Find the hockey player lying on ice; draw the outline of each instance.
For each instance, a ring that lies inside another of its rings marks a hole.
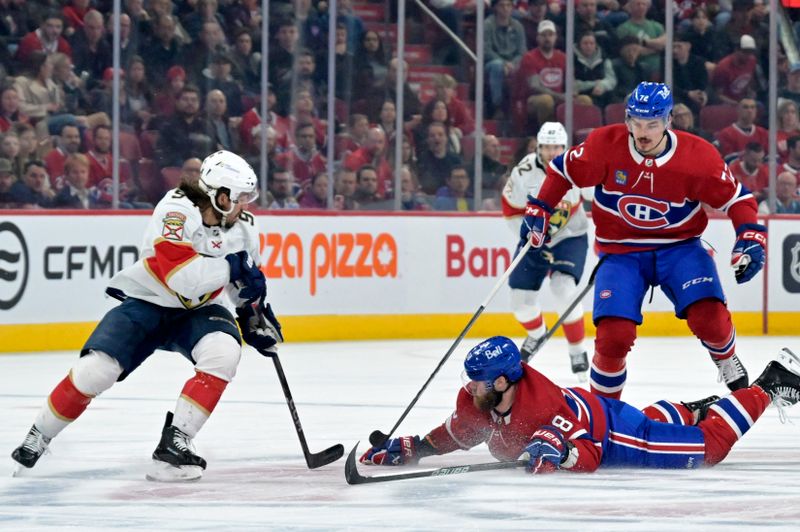
[[[589,473],[601,467],[690,468],[719,463],[773,401],[780,408],[800,401],[800,358],[785,348],[751,385],[722,398],[712,397],[693,403],[673,403],[661,401],[641,411],[622,401],[591,394],[582,388],[561,388],[521,360],[519,350],[510,339],[498,336],[482,342],[470,351],[465,359],[464,386],[458,395],[455,412],[441,425],[424,436],[406,436],[389,440],[380,447],[372,447],[359,459],[363,464],[382,465],[416,464],[421,458],[474,447],[485,442],[494,457],[502,461],[516,460],[527,452],[528,471],[535,474],[562,469]]]

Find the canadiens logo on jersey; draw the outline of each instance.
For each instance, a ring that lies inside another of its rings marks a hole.
[[[667,216],[670,211],[670,203],[642,196],[627,195],[620,198],[617,203],[618,210],[623,219],[630,225],[639,229],[658,229],[668,226],[670,223]]]
[[[179,212],[172,211],[167,213],[163,219],[163,226],[161,236],[164,238],[169,240],[182,241],[183,239],[184,228],[186,220],[186,216]]]

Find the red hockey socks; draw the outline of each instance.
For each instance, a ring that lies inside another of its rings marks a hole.
[[[625,318],[609,317],[601,319],[597,326],[597,336],[595,340],[595,352],[592,362],[590,374],[590,388],[592,393],[610,398],[619,399],[621,395],[627,376],[625,359],[635,340],[636,334],[636,323]]]
[[[567,340],[569,344],[577,344],[583,341],[585,337],[585,328],[583,318],[582,316],[580,319],[571,323],[563,323],[562,327]]]
[[[687,322],[691,330],[707,349],[714,360],[725,360],[735,353],[735,343],[736,338],[735,329],[732,323],[730,313],[723,303],[715,299],[704,299],[690,305],[687,309]]]
[[[82,414],[86,409],[91,401],[92,397],[83,393],[75,387],[70,374],[54,388],[48,398],[48,402],[50,409],[55,416],[61,420],[67,422],[72,422]]]
[[[195,436],[213,411],[217,404],[228,383],[227,381],[204,372],[197,371],[194,377],[188,380],[184,386],[176,407],[172,424],[191,437]]]
[[[655,421],[689,426],[694,425],[694,413],[681,403],[675,403],[664,400],[661,400],[643,409],[642,412],[649,418]]]
[[[770,396],[756,385],[748,388],[735,391],[718,401],[709,408],[706,419],[697,424],[704,433],[705,447],[705,464],[713,465],[723,460],[730,451],[733,445],[745,434],[766,409],[770,403]]]

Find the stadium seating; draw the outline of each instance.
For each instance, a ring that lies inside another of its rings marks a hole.
[[[708,105],[701,109],[699,117],[699,125],[700,129],[710,132],[716,132],[730,125],[737,120],[737,109],[735,105],[723,104]]]

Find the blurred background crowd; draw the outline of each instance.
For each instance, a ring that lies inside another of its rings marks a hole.
[[[761,0],[682,0],[674,2],[674,39],[667,43],[663,0],[575,0],[574,94],[566,94],[565,0],[494,0],[485,4],[485,20],[477,21],[475,0],[416,0],[407,4],[403,24],[398,26],[396,0],[337,0],[334,37],[329,35],[332,14],[326,0],[269,0],[266,14],[260,0],[123,0],[119,24],[119,207],[149,208],[182,179],[197,179],[203,157],[221,148],[246,156],[256,170],[267,160],[262,207],[269,209],[416,210],[500,210],[499,196],[513,164],[536,147],[535,135],[540,123],[564,119],[566,102],[573,103],[573,142],[580,142],[594,127],[623,121],[625,98],[640,80],[663,81],[666,47],[672,50],[672,79],[676,102],[672,125],[712,141],[728,161],[735,176],[763,200],[768,186],[767,157],[769,7]],[[110,0],[0,0],[0,208],[109,208],[112,204],[113,28],[116,21]],[[800,213],[797,194],[800,165],[800,64],[796,47],[800,10],[779,4],[780,28],[778,71],[776,212]],[[451,34],[473,51],[482,27],[484,60],[479,66]],[[476,131],[476,72],[481,67],[482,75],[481,131]],[[395,56],[398,27],[404,28],[404,63]],[[398,72],[402,70],[402,128],[398,128]],[[261,54],[264,33],[269,37],[267,57]],[[262,118],[262,98],[268,98],[268,117]],[[402,164],[395,166],[397,142]]]

